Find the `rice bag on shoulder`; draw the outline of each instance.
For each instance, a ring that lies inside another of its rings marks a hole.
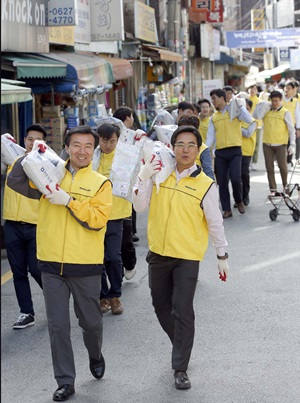
[[[1,135],[1,173],[2,171],[2,163],[8,166],[11,166],[15,160],[21,156],[24,156],[26,151],[25,148],[22,147],[16,143],[16,141],[13,136],[8,133],[4,133],[6,134]]]

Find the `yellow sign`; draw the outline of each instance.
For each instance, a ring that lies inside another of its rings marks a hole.
[[[65,27],[49,27],[49,43],[52,43],[69,45],[73,46],[74,44],[74,27],[72,26],[66,27],[68,26],[63,26]]]
[[[134,21],[135,37],[152,43],[156,43],[158,39],[157,36],[157,32],[155,16],[155,12],[154,8],[150,7],[139,1],[134,1]]]
[[[264,30],[265,28],[265,10],[263,9],[252,9],[251,12],[251,30]],[[265,49],[263,48],[253,48],[253,51],[256,52],[264,52]]]

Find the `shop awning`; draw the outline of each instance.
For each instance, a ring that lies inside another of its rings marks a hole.
[[[280,75],[287,71],[289,71],[291,66],[290,63],[287,63],[280,65],[272,69],[262,71],[258,73],[257,78],[257,82],[264,82],[266,78],[272,78],[278,75]]]
[[[62,62],[57,61],[48,59],[40,56],[29,54],[24,54],[20,53],[16,54],[12,53],[2,53],[1,58],[1,63],[6,64],[8,63],[15,67],[17,72],[17,78],[48,78],[65,77],[67,73],[67,64]]]
[[[168,49],[160,47],[150,45],[142,44],[143,54],[143,56],[147,56],[149,55],[144,53],[147,52],[152,52],[152,56],[150,53],[149,57],[159,58],[157,59],[159,60],[175,62],[182,62],[183,58],[182,55],[176,52],[171,51]]]
[[[69,92],[74,91],[74,85],[79,88],[86,89],[93,89],[93,88],[114,82],[114,78],[112,68],[109,62],[102,58],[96,55],[92,56],[74,52],[52,52],[48,54],[43,54],[44,57],[67,64],[67,74],[66,79],[62,81],[62,88],[59,89],[59,92]]]
[[[31,101],[32,99],[31,92],[31,88],[21,86],[17,85],[13,85],[8,83],[9,80],[1,80],[1,105],[14,103]],[[13,81],[11,82],[18,83],[17,81]]]
[[[128,60],[120,58],[116,58],[107,56],[105,56],[101,54],[101,58],[105,59],[107,62],[111,64],[114,78],[114,81],[117,81],[133,77],[133,69],[131,64]]]

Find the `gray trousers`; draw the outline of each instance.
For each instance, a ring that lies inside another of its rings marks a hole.
[[[287,166],[287,146],[285,145],[275,146],[271,146],[263,143],[263,150],[269,185],[270,191],[276,191],[277,187],[275,179],[274,162],[274,158],[276,157],[282,181],[283,188],[285,188],[287,184],[288,167]]]
[[[76,375],[75,370],[74,356],[72,347],[70,334],[71,328],[69,306],[71,293],[74,300],[74,308],[78,321],[79,325],[82,329],[84,343],[88,351],[89,356],[97,360],[101,360],[101,354],[103,331],[103,319],[100,307],[99,297],[101,289],[101,274],[95,276],[77,277],[70,276],[65,277],[42,272],[42,277],[43,291],[45,303],[54,372],[55,378],[59,386],[63,384],[74,384]],[[87,369],[88,367],[88,358],[87,360]]]
[[[161,326],[169,337],[173,345],[172,352],[172,369],[177,370],[186,371],[188,367],[194,340],[195,326],[194,324],[195,318],[193,306],[193,301],[196,288],[200,262],[161,256],[150,251],[149,252],[146,259],[149,265],[149,286],[151,290],[152,301],[156,314]]]

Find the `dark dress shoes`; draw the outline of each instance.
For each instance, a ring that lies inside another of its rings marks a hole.
[[[100,379],[104,376],[105,370],[105,361],[103,356],[102,354],[100,361],[98,360],[96,360],[90,357],[90,363],[89,367],[92,374],[96,379]]]
[[[223,215],[223,219],[229,218],[232,217],[232,212],[230,211],[224,211]]]
[[[177,371],[177,370],[174,372],[175,384],[176,389],[187,389],[191,388],[191,383],[186,372],[184,371]]]
[[[62,384],[64,385],[60,385],[53,395],[53,400],[56,401],[64,401],[69,399],[69,397],[75,393],[74,385],[66,384]]]

